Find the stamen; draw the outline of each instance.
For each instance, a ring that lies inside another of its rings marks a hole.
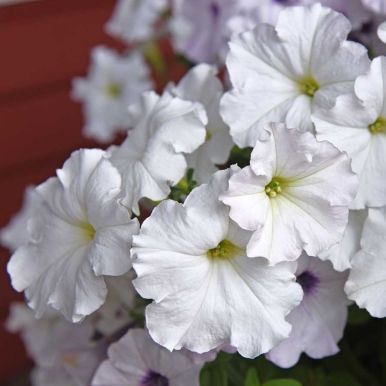
[[[113,99],[116,99],[120,97],[122,93],[122,88],[120,84],[116,83],[112,83],[106,86],[106,92],[109,97]]]
[[[282,183],[279,179],[275,179],[275,177],[265,188],[265,192],[270,198],[274,198],[279,194],[282,192]]]
[[[369,131],[373,134],[377,134],[382,133],[386,134],[386,118],[381,116],[373,123],[368,126]]]
[[[232,259],[241,253],[241,248],[235,245],[231,242],[227,240],[222,240],[218,245],[218,246],[212,249],[207,252],[207,256],[211,259],[217,259],[228,260]]]
[[[311,76],[306,76],[308,77],[303,78],[298,81],[300,92],[310,97],[314,97],[315,93],[319,90],[320,86],[316,80]]]

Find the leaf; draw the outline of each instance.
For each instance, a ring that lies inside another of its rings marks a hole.
[[[271,380],[263,384],[263,386],[302,386],[302,384],[296,380],[290,379],[278,379],[274,380]]]
[[[256,369],[252,368],[251,368],[249,369],[248,369],[244,383],[244,386],[259,386],[261,385],[258,377]]]
[[[360,325],[364,324],[370,320],[370,315],[365,309],[361,309],[356,306],[357,305],[353,305],[349,307],[348,323],[354,325]]]

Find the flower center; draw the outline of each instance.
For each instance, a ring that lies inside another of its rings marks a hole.
[[[81,230],[83,236],[87,244],[92,241],[95,235],[96,231],[94,227],[89,223],[82,223],[78,225]]]
[[[312,272],[308,271],[305,271],[299,275],[296,280],[301,286],[303,290],[306,295],[312,292],[317,286],[319,282],[319,280]]]
[[[210,141],[212,137],[212,133],[208,130],[206,130],[206,134],[205,141],[206,142]]]
[[[141,386],[169,386],[169,380],[164,376],[152,370],[149,370],[146,375],[142,378],[140,385]]]
[[[381,116],[373,123],[368,126],[369,131],[373,134],[377,134],[382,133],[386,134],[386,118]]]
[[[122,88],[120,84],[116,83],[111,83],[106,86],[105,90],[108,96],[113,99],[116,99],[120,97],[122,93]]]
[[[78,365],[78,359],[76,354],[66,353],[62,355],[62,363],[67,366],[71,368],[76,368]]]
[[[282,181],[281,183],[279,179],[275,179],[275,177],[269,184],[265,186],[265,192],[269,198],[274,198],[279,194],[282,192]]]
[[[237,256],[239,253],[240,255],[241,248],[235,245],[231,242],[227,240],[224,240],[219,243],[217,247],[211,249],[207,252],[207,256],[211,259],[215,260],[219,259],[224,260],[230,260]]]
[[[210,11],[213,18],[216,19],[219,17],[220,11],[219,5],[214,2],[213,1],[210,5]]]
[[[314,97],[315,93],[319,90],[320,87],[317,81],[311,76],[306,76],[308,77],[303,78],[298,81],[299,88],[301,93],[306,95],[310,97]]]

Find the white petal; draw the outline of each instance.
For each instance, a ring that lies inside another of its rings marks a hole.
[[[386,22],[382,22],[378,27],[377,34],[379,38],[382,42],[386,43]]]
[[[361,243],[362,249],[352,258],[352,268],[347,282],[345,288],[347,294],[350,299],[354,300],[359,307],[367,309],[372,316],[377,317],[386,317],[386,304],[385,300],[386,288],[386,260],[385,256],[386,242],[385,236],[386,228],[386,207],[379,209],[369,209],[369,216],[365,223]]]
[[[349,212],[349,220],[342,239],[340,242],[329,249],[319,254],[320,259],[331,261],[335,270],[342,271],[351,268],[351,261],[355,253],[359,251],[360,247],[360,241],[364,224],[367,217],[367,210],[354,210]]]

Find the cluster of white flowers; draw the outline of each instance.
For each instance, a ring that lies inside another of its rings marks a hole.
[[[229,80],[226,89],[215,66],[203,63],[191,68],[178,84],[169,83],[161,95],[150,90],[149,74],[138,47],[123,58],[104,48],[94,50],[94,64],[88,79],[75,81],[75,96],[85,101],[87,120],[86,133],[111,142],[115,128],[129,129],[126,140],[105,150],[84,149],[74,152],[55,176],[28,192],[24,210],[1,234],[2,241],[14,251],[7,267],[15,290],[24,292],[28,305],[41,320],[32,319],[30,311],[18,305],[10,319],[9,328],[23,332],[30,353],[39,366],[34,374],[35,386],[54,384],[47,381],[57,371],[57,384],[93,385],[190,386],[199,385],[199,373],[205,361],[212,360],[221,349],[252,359],[262,354],[280,367],[294,366],[303,352],[316,359],[338,353],[338,342],[343,336],[350,300],[376,317],[386,317],[386,57],[378,57],[369,62],[366,46],[347,40],[352,26],[344,15],[313,1],[293,1],[303,5],[286,8],[282,3],[272,8],[271,1],[201,1],[175,0],[170,25],[176,49],[195,61],[216,61],[225,55]],[[165,1],[120,1],[107,30],[135,45],[155,35],[155,22],[167,8]],[[358,29],[369,15],[362,7],[385,12],[380,1],[346,2],[329,0],[323,3],[346,12]],[[252,150],[249,157],[240,167],[227,160],[237,144],[236,152]],[[63,329],[72,328],[74,322],[74,341],[63,341]],[[39,337],[49,328],[58,339],[57,343]],[[145,330],[129,328],[140,324],[145,305]],[[76,329],[89,330],[78,340]],[[92,332],[104,336],[96,343]],[[253,22],[256,26],[236,35]],[[224,45],[231,35],[228,54]],[[107,349],[107,343],[119,339]],[[275,26],[260,21],[276,22]]]

